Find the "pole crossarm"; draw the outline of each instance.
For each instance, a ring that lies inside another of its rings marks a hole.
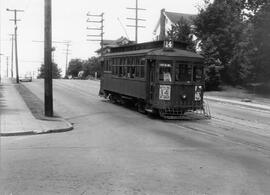
[[[104,22],[102,21],[104,20],[96,21],[92,21],[88,19],[87,22],[98,23]]]
[[[127,18],[126,19],[131,20],[135,20],[137,19],[135,18]],[[142,21],[146,21],[146,19],[140,19],[138,18],[137,20]]]
[[[102,28],[91,28],[87,27],[87,30],[102,30]]]
[[[98,14],[90,14],[88,11],[87,16],[92,18],[90,19],[91,18],[87,18],[87,22],[90,23],[99,23],[100,25],[100,27],[88,27],[85,29],[90,30],[93,32],[94,31],[100,31],[100,34],[95,34],[96,33],[98,32],[94,32],[94,34],[90,34],[87,34],[87,37],[100,37],[100,39],[87,39],[87,41],[100,41],[101,49],[101,56],[103,56],[103,44],[104,28],[104,13]],[[99,18],[100,18],[100,20],[96,19]],[[93,17],[94,19],[94,20],[92,19]]]
[[[137,10],[144,10],[145,11],[147,9],[141,8],[131,8],[127,7],[126,9]]]
[[[127,25],[127,27],[133,27],[142,28],[146,28],[146,26],[139,26],[131,25]]]
[[[139,8],[138,5],[138,0],[136,0],[136,4],[135,8],[131,7],[133,8],[128,7],[127,9],[131,10],[135,10],[135,18],[126,18],[129,20],[133,20],[135,21],[135,25],[126,25],[129,27],[135,27],[135,41],[137,44],[138,40],[138,28],[145,28],[145,26],[140,26],[138,25],[138,21],[145,21],[147,20],[138,18],[138,11],[140,11],[147,10],[143,8]]]
[[[87,13],[87,16],[100,17],[102,17],[103,13],[99,15]]]

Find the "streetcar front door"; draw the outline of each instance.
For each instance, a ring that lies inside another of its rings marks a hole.
[[[148,65],[149,69],[148,74],[148,99],[149,103],[152,103],[154,101],[155,87],[155,80],[156,74],[155,76],[156,69],[155,71],[156,61],[154,60],[148,60]]]

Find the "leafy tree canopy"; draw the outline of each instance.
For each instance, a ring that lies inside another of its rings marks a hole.
[[[178,23],[172,25],[170,30],[166,33],[169,35],[167,35],[169,39],[178,41],[187,43],[187,49],[191,51],[195,51],[195,48],[196,44],[194,40],[193,39],[193,34],[190,22],[188,22],[185,18],[181,17],[181,18],[178,22]]]
[[[74,59],[70,60],[68,67],[67,74],[72,76],[73,77],[77,77],[79,72],[82,70],[83,64],[83,60],[79,59]]]
[[[52,77],[53,79],[57,79],[61,78],[61,70],[56,63],[52,63]],[[44,78],[45,76],[45,66],[43,63],[39,69],[39,76],[38,74],[37,78]]]
[[[85,78],[90,75],[95,76],[95,75],[97,71],[97,76],[100,76],[101,67],[100,63],[99,58],[95,57],[92,57],[86,60],[76,59],[72,59],[69,63],[68,71],[68,75],[70,75],[73,77],[78,77],[78,73],[81,71],[83,71],[82,77],[80,78]]]

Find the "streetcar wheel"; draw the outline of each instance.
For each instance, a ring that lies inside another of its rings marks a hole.
[[[141,103],[137,103],[137,111],[143,114],[146,114],[145,108],[145,104]]]
[[[114,95],[110,94],[109,97],[110,102],[115,104],[116,103],[116,99],[115,99]]]

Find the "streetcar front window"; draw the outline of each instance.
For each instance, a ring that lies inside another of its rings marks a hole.
[[[160,81],[171,82],[172,80],[172,76],[171,78],[172,72],[172,64],[170,63],[160,63],[159,66],[159,79]]]
[[[203,78],[203,67],[201,66],[194,66],[193,69],[193,81],[196,82],[201,82]]]
[[[192,77],[192,65],[190,64],[185,63],[187,62],[178,62],[176,63],[175,72],[175,81],[185,82],[190,81],[191,81]]]

